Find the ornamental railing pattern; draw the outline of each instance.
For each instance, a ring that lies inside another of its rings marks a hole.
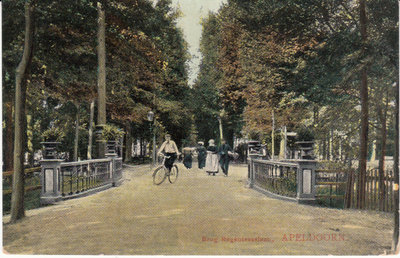
[[[41,184],[42,188],[40,200],[41,204],[50,204],[64,199],[68,199],[85,195],[108,188],[112,186],[116,186],[120,184],[122,179],[122,159],[115,156],[111,156],[103,159],[97,159],[73,162],[63,162],[63,160],[57,159],[41,160]]]
[[[61,175],[60,176],[60,187],[61,195],[64,196],[76,194],[81,193],[94,188],[110,183],[111,179],[111,168],[109,159],[103,159],[101,160],[92,160],[75,162],[61,163],[60,168]]]
[[[257,160],[254,163],[254,169],[255,179],[254,183],[258,186],[276,194],[296,198],[297,194],[297,171],[298,167],[296,164],[290,163]]]
[[[315,176],[316,162],[311,160],[287,160],[281,161],[265,160],[250,158],[248,168],[248,181],[250,186],[258,190],[262,191],[275,197],[279,197],[295,201],[306,203],[311,203],[315,202]]]

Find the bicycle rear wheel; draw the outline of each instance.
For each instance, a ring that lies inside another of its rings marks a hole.
[[[153,173],[153,182],[155,185],[159,185],[164,182],[165,178],[166,180],[166,175],[167,169],[163,166],[159,166],[161,167],[156,168],[154,172]]]
[[[178,174],[178,169],[177,165],[174,165],[171,169],[171,170],[168,176],[168,179],[171,184],[175,182],[177,180]]]

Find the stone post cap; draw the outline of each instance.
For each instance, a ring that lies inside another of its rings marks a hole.
[[[62,162],[65,160],[61,159],[43,159],[39,161],[41,163],[39,164],[46,163],[55,163]]]

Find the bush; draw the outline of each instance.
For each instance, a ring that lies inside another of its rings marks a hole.
[[[60,142],[65,137],[65,133],[60,129],[55,127],[51,127],[43,132],[42,135],[41,135],[44,142]]]
[[[101,138],[106,141],[110,141],[117,140],[123,136],[124,134],[124,132],[117,127],[113,125],[104,125],[102,133]]]
[[[315,137],[314,138],[314,133],[312,129],[307,127],[303,127],[305,126],[301,127],[297,130],[296,142],[297,141],[313,141]]]

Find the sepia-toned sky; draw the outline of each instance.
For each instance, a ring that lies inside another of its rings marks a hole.
[[[198,68],[200,61],[200,57],[199,46],[202,28],[200,24],[200,19],[206,17],[209,11],[217,12],[222,3],[227,3],[227,0],[172,0],[174,7],[179,7],[183,15],[178,21],[178,26],[183,29],[184,34],[185,38],[189,45],[189,49],[190,53],[193,57],[189,65],[191,71],[189,77],[189,84],[191,85],[196,77],[198,72]]]

